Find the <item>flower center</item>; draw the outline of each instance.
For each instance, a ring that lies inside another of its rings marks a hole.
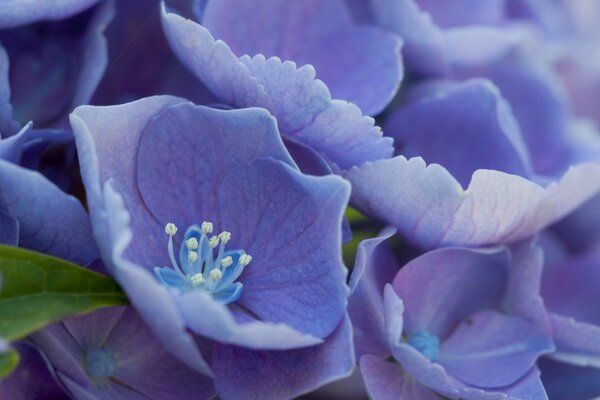
[[[213,224],[205,221],[200,227],[193,225],[186,232],[180,248],[178,265],[173,250],[173,238],[177,232],[177,227],[172,223],[168,223],[165,227],[165,231],[169,237],[168,246],[168,251],[172,267],[155,267],[154,271],[160,282],[168,287],[183,293],[193,290],[202,290],[211,294],[215,300],[228,304],[234,302],[241,296],[243,289],[243,284],[235,281],[253,258],[241,250],[225,250],[226,244],[230,241],[231,233],[224,231],[217,235],[209,236],[213,231]]]
[[[438,337],[428,332],[424,331],[420,331],[415,333],[409,338],[408,342],[412,347],[416,349],[421,353],[429,360],[433,362],[438,358],[439,354],[439,349],[440,343]]]
[[[116,366],[114,355],[110,350],[103,348],[92,351],[86,354],[86,369],[89,375],[93,378],[105,378],[111,376],[115,372]]]

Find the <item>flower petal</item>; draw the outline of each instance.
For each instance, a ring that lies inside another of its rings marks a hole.
[[[0,28],[8,28],[26,24],[41,20],[56,20],[63,19],[82,11],[99,1],[100,0],[60,0],[44,3],[40,3],[36,0],[9,0],[3,2],[2,7],[3,11],[0,17]]]
[[[491,389],[510,385],[516,382],[532,368],[540,355],[550,352],[555,348],[547,335],[534,325],[520,317],[501,314],[495,311],[486,310],[477,313],[462,322],[441,345],[439,361],[452,376],[470,385]]]
[[[215,371],[215,383],[218,393],[222,398],[252,400],[293,398],[313,390],[329,382],[349,376],[355,364],[352,349],[352,331],[348,317],[342,320],[337,328],[322,344],[302,349],[283,351],[259,351],[226,345],[216,345],[213,356],[213,364]]]
[[[202,23],[218,38],[225,42],[237,56],[262,54],[267,58],[276,56],[284,60],[291,60],[300,65],[310,64],[315,67],[318,77],[326,83],[334,97],[355,103],[367,115],[377,114],[390,102],[399,85],[403,74],[400,56],[400,38],[373,27],[357,26],[353,24],[348,11],[341,0],[319,0],[307,2],[290,2],[283,0],[265,0],[253,3],[239,3],[230,0],[210,1],[204,11]]]
[[[232,232],[231,247],[243,249],[254,258],[238,280],[244,284],[244,293],[237,302],[264,321],[285,323],[302,332],[322,338],[330,334],[340,321],[344,313],[348,291],[345,281],[347,271],[341,259],[341,224],[350,189],[348,183],[336,176],[316,177],[303,175],[282,162],[273,160],[257,160],[232,171],[224,180],[217,196],[222,225]]]
[[[432,247],[455,244],[468,245],[480,245],[511,242],[526,238],[570,213],[600,190],[600,163],[585,163],[571,167],[560,180],[544,188],[520,177],[491,170],[476,170],[467,189],[463,190],[454,177],[444,168],[436,164],[427,166],[421,158],[407,159],[400,156],[389,160],[382,160],[349,170],[343,175],[353,183],[353,200],[362,211],[392,224],[410,240],[424,247]]]

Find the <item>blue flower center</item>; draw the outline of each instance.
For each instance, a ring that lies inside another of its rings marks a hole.
[[[113,375],[116,369],[116,364],[114,355],[109,349],[101,348],[88,352],[86,355],[86,369],[90,377],[95,378],[105,378]]]
[[[168,252],[172,267],[155,267],[154,271],[160,282],[167,287],[183,293],[195,290],[202,290],[212,295],[214,299],[225,304],[233,303],[241,296],[243,289],[243,283],[235,282],[253,258],[241,250],[224,250],[231,237],[230,232],[224,231],[216,235],[209,236],[213,231],[213,224],[205,221],[201,226],[193,225],[186,232],[179,253],[179,263],[177,263],[173,249],[173,238],[178,230],[174,224],[170,223],[165,226],[165,231],[169,237],[168,246]]]
[[[438,337],[428,332],[424,331],[419,331],[410,336],[408,342],[412,347],[416,349],[421,353],[429,360],[433,362],[438,358],[439,354],[439,349],[440,343]]]

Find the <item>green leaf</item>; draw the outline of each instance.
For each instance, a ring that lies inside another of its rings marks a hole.
[[[102,307],[128,304],[127,298],[113,279],[61,259],[14,247],[0,246],[0,336],[10,341],[24,337],[50,323],[72,315],[86,313]]]
[[[17,365],[19,361],[19,356],[18,352],[13,349],[9,349],[6,353],[0,353],[0,379],[7,376],[14,370]]]

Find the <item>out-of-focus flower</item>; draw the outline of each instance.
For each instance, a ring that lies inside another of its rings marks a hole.
[[[273,117],[265,109],[225,110],[197,106],[176,97],[161,96],[113,107],[81,107],[71,114],[95,235],[106,263],[144,319],[172,354],[198,370],[214,376],[217,393],[226,398],[283,398],[298,395],[351,372],[353,363],[350,328],[345,316],[347,290],[340,249],[342,215],[349,195],[349,185],[336,176],[312,177],[299,173],[282,142]],[[196,345],[192,333],[215,341],[209,365]]]
[[[538,357],[553,350],[548,320],[538,289],[542,263],[541,250],[527,242],[509,249],[500,247],[484,249],[450,248],[435,250],[412,260],[398,271],[393,259],[380,242],[388,235],[362,242],[351,281],[350,312],[357,338],[357,352],[361,357],[360,365],[370,395],[375,399],[434,399],[433,391],[453,399],[492,399],[517,398],[546,399],[535,363]],[[391,354],[399,365],[384,361]]]
[[[63,19],[59,21],[42,22],[0,30],[0,62],[0,133],[5,136],[15,133],[19,125],[33,120],[37,128],[67,128],[67,114],[76,106],[88,103],[106,67],[106,43],[102,33],[112,16],[112,2],[105,2],[83,13],[64,19],[71,15],[67,10],[80,10],[93,3],[89,1],[71,2],[63,1],[65,7],[53,2],[54,7],[41,5],[33,8],[40,12],[38,19]],[[31,9],[33,5],[20,2],[11,2],[3,7],[3,16],[6,8]]]
[[[167,352],[132,307],[118,307],[99,310],[85,316],[70,318],[46,328],[32,335],[31,339],[47,360],[53,374],[64,389],[73,397],[79,399],[95,398],[102,399],[110,398],[127,399],[207,399],[215,395],[211,380],[186,366]]]
[[[294,158],[301,164],[315,164],[322,157],[335,166],[344,169],[369,161],[389,157],[393,152],[391,139],[382,137],[381,130],[375,126],[372,118],[362,116],[360,109],[353,104],[342,100],[332,100],[329,90],[322,81],[315,79],[315,69],[308,64],[299,68],[291,61],[282,61],[277,57],[267,58],[261,54],[251,56],[245,55],[238,58],[224,42],[214,40],[209,31],[199,24],[163,10],[163,27],[173,50],[179,58],[213,93],[226,106],[238,108],[253,107],[265,107],[276,118],[280,133],[296,147],[301,146],[301,156]],[[264,36],[268,33],[258,29],[257,33]],[[396,46],[389,50],[395,53]],[[303,7],[300,2],[296,7]]]

